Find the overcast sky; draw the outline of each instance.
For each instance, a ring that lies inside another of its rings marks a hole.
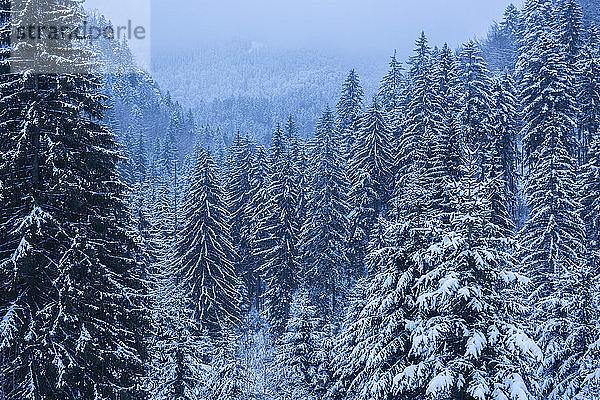
[[[396,49],[405,56],[412,48],[414,40],[421,30],[425,30],[432,43],[440,44],[447,40],[453,47],[471,38],[485,34],[492,21],[500,19],[510,0],[241,0],[151,0],[151,17],[152,50],[157,52],[164,48],[186,48],[216,44],[236,39],[292,48],[308,48],[313,46],[358,54],[387,54]],[[146,8],[150,0],[86,0],[88,4],[123,19],[141,20],[145,18],[141,9]],[[519,7],[522,0],[516,0]]]

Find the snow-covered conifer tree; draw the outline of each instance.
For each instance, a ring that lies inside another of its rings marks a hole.
[[[577,69],[578,73],[577,79],[576,98],[579,109],[579,119],[578,135],[580,150],[580,163],[585,164],[588,160],[588,150],[592,142],[592,138],[600,130],[600,54],[598,50],[599,45],[597,31],[593,31],[591,38],[581,52],[581,56],[578,61]]]
[[[550,399],[574,398],[585,391],[584,378],[587,374],[589,366],[588,355],[597,335],[597,325],[589,321],[596,312],[590,302],[592,272],[583,258],[586,253],[584,224],[579,215],[580,205],[576,183],[577,164],[576,159],[575,119],[576,109],[570,86],[572,82],[566,65],[567,55],[566,49],[549,33],[542,33],[536,44],[536,58],[542,67],[539,71],[525,70],[522,81],[525,106],[525,142],[530,168],[526,190],[530,216],[521,233],[523,268],[532,276],[536,289],[532,294],[533,314],[538,342],[544,353],[544,362],[539,369],[542,397]]]
[[[426,162],[431,160],[430,154],[441,124],[440,106],[434,78],[434,71],[431,50],[424,32],[416,41],[414,53],[410,60],[410,97],[406,120],[406,125],[399,143],[399,186],[397,190],[411,184],[411,180],[415,180],[417,175],[421,174]]]
[[[489,72],[483,58],[478,43],[471,41],[464,45],[460,55],[460,86],[459,91],[460,119],[465,143],[479,145],[484,149],[491,140],[492,123],[490,119],[491,113],[492,98],[491,94],[492,84]],[[480,163],[484,165],[490,162],[489,156],[482,151]],[[481,172],[486,173],[485,169]]]
[[[154,286],[151,292],[153,325],[150,352],[150,361],[148,365],[148,391],[150,400],[195,400],[207,392],[206,383],[210,380],[211,364],[211,358],[215,355],[212,342],[195,317],[194,310],[189,307],[190,300],[184,287],[178,283],[172,253],[164,256],[156,265],[153,280]]]
[[[494,128],[491,133],[491,173],[493,178],[501,180],[504,184],[498,187],[500,197],[498,201],[502,202],[513,219],[517,217],[518,173],[518,121],[516,90],[512,77],[506,72],[495,81],[492,89],[493,99],[491,120]]]
[[[104,110],[99,78],[80,70],[91,63],[91,54],[85,49],[75,49],[66,44],[61,48],[68,57],[57,58],[44,41],[38,41],[37,60],[19,59],[24,70],[5,71],[0,77],[0,180],[2,184],[0,214],[0,366],[0,397],[11,399],[58,399],[105,398],[138,399],[146,397],[140,381],[143,373],[147,324],[141,301],[144,292],[136,259],[136,246],[128,233],[129,223],[124,200],[124,187],[117,177],[118,153],[114,135],[101,124]],[[44,21],[76,26],[82,21],[78,1],[12,3],[12,26],[35,21]],[[33,46],[32,42],[16,41],[9,48]],[[57,60],[65,73],[54,73]]]
[[[266,286],[266,291],[264,295],[266,311],[274,333],[281,333],[285,327],[288,316],[292,293],[298,286],[299,263],[297,246],[300,228],[300,223],[298,219],[299,189],[297,185],[297,174],[284,142],[284,133],[280,126],[276,127],[273,137],[273,142],[269,157],[269,170],[268,185],[264,193],[266,203],[257,230],[257,237],[255,241],[257,248],[257,254],[265,260],[260,271]]]
[[[582,49],[584,42],[583,19],[581,7],[577,0],[560,0],[557,4],[556,28],[561,42],[565,47],[566,55],[567,68],[572,69],[576,67],[578,58]]]
[[[252,251],[250,243],[251,239],[251,227],[252,211],[250,207],[251,202],[252,166],[253,159],[252,150],[248,139],[241,136],[238,131],[232,146],[229,165],[226,192],[227,190],[227,206],[231,216],[230,223],[230,233],[236,254],[236,271],[243,280],[249,300],[255,302],[254,296],[257,292],[257,267],[254,263]]]
[[[399,367],[394,378],[392,390],[396,395],[408,395],[419,393],[436,398],[457,398],[470,399],[509,398],[532,399],[534,386],[528,374],[528,362],[541,360],[541,352],[537,346],[514,321],[514,299],[508,298],[507,288],[515,288],[529,281],[512,270],[515,266],[510,255],[511,243],[504,235],[503,230],[493,224],[493,208],[488,196],[487,181],[480,182],[481,173],[475,153],[466,146],[461,180],[450,187],[451,209],[449,226],[439,232],[440,238],[430,245],[426,244],[414,257],[421,272],[414,295],[416,309],[406,325],[410,335],[410,347],[408,361]]]
[[[255,292],[251,298],[255,299],[255,305],[256,309],[262,309],[263,299],[264,283],[262,279],[262,272],[260,266],[264,263],[264,259],[261,254],[260,243],[266,232],[262,230],[265,226],[262,222],[267,209],[268,201],[268,189],[269,171],[266,153],[262,146],[257,146],[256,152],[253,156],[251,175],[251,187],[249,211],[250,211],[249,243],[252,253],[252,262],[257,268]]]
[[[402,64],[397,59],[395,51],[394,54],[391,58],[388,71],[384,76],[381,81],[377,99],[386,112],[390,112],[393,110],[397,110],[402,108],[405,96],[405,81]]]
[[[233,266],[235,254],[228,229],[229,219],[224,200],[224,193],[217,179],[218,172],[215,163],[206,150],[198,149],[196,166],[185,201],[184,222],[177,244],[178,266],[176,272],[179,282],[185,287],[184,291],[190,302],[188,306],[194,310],[194,314],[202,327],[213,335],[230,326],[234,326],[240,324],[240,281]]]
[[[332,113],[328,108],[322,116],[316,129],[315,140],[312,156],[315,160],[312,173],[311,191],[308,202],[308,213],[301,228],[299,245],[305,278],[312,289],[324,315],[334,320],[340,288],[348,267],[346,243],[348,228],[348,181],[343,167],[344,163],[340,151],[339,137],[336,132]]]
[[[311,301],[310,290],[301,287],[295,294],[291,305],[290,318],[287,324],[286,329],[280,340],[276,362],[278,371],[277,390],[281,399],[299,399],[314,400],[322,398],[326,387],[330,379],[329,366],[327,354],[328,348],[325,342],[326,334],[323,330],[325,326],[323,319],[319,317],[317,308]]]
[[[350,158],[352,153],[353,144],[360,126],[360,120],[362,113],[362,107],[364,94],[360,82],[359,77],[355,70],[351,70],[342,87],[342,93],[337,105],[337,118],[336,120],[337,130],[343,141],[341,144],[341,151],[346,160]]]
[[[379,224],[383,231],[382,243],[368,255],[366,262],[371,274],[368,278],[362,278],[356,288],[356,293],[350,304],[346,319],[338,336],[333,363],[333,382],[326,398],[332,399],[381,400],[395,397],[394,378],[407,362],[410,339],[406,324],[414,306],[412,292],[420,273],[412,257],[415,251],[421,247],[428,236],[429,229],[421,230],[411,223],[391,223]]]
[[[584,165],[581,178],[583,182],[581,186],[582,206],[582,216],[585,223],[588,248],[592,252],[600,250],[600,146],[600,55],[594,47],[597,43],[591,42],[583,51],[583,56],[580,61],[578,84],[578,94],[577,101],[580,107],[579,130],[580,144],[584,150]]]
[[[352,158],[349,163],[349,171],[351,183],[350,196],[350,238],[352,253],[352,268],[355,272],[362,273],[362,264],[369,238],[370,231],[379,216],[386,210],[387,204],[392,192],[394,177],[392,172],[395,164],[392,148],[391,135],[383,111],[375,101],[363,117],[357,139],[354,143]]]
[[[523,37],[521,41],[521,50],[517,65],[517,74],[519,78],[520,94],[524,109],[524,132],[529,132],[523,141],[523,152],[527,159],[532,161],[531,155],[543,139],[539,134],[534,134],[536,127],[541,126],[541,122],[549,110],[545,110],[543,102],[544,98],[543,93],[544,88],[549,84],[541,74],[545,67],[543,58],[539,57],[539,41],[541,37],[546,37],[552,34],[550,31],[553,25],[553,13],[552,2],[548,0],[528,0],[525,4],[523,11]]]
[[[251,400],[254,398],[250,390],[248,378],[248,372],[240,359],[239,351],[238,347],[239,337],[234,331],[227,329],[224,333],[223,337],[216,343],[216,353],[212,361],[212,375],[208,383],[206,392],[202,398],[209,400]]]

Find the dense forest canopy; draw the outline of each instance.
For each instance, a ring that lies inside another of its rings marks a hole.
[[[385,72],[378,84],[364,83],[355,68],[332,88],[332,71],[315,55],[314,75],[304,76],[282,61],[275,75],[252,70],[247,79],[263,79],[269,95],[213,89],[222,95],[164,92],[149,73],[137,68],[126,43],[112,42],[82,50],[66,64],[95,66],[89,73],[53,73],[10,70],[19,43],[9,41],[10,26],[21,22],[7,0],[0,3],[0,399],[123,399],[534,400],[592,400],[600,398],[600,35],[600,7],[596,0],[527,0],[521,8],[511,5],[483,39],[468,41],[455,50],[445,43],[431,44],[425,32],[416,32],[413,53],[404,61],[395,53],[381,64]],[[81,19],[80,2],[41,0],[56,18]],[[199,91],[203,82],[182,86],[182,79],[201,80],[204,71],[183,78],[164,55],[161,80]]]

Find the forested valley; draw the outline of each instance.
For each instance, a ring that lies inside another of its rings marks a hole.
[[[157,84],[149,73],[138,69],[125,42],[96,47],[97,71],[91,74],[14,73],[7,67],[12,49],[6,35],[11,19],[8,0],[1,0],[2,37],[0,75],[0,400],[40,399],[315,400],[600,400],[600,30],[600,7],[595,0],[527,0],[522,8],[511,5],[486,38],[468,41],[456,49],[415,32],[414,53],[405,61],[394,52],[374,97],[365,95],[359,73],[351,67],[337,92],[310,96],[337,99],[321,109],[307,101],[237,97],[186,107]],[[74,0],[60,0],[54,11],[62,18],[78,18],[80,4]],[[70,62],[92,62],[92,55],[84,52]]]

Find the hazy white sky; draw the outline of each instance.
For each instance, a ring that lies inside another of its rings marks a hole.
[[[235,39],[260,42],[287,47],[308,47],[315,46],[362,54],[388,54],[395,49],[405,56],[412,48],[412,43],[421,30],[425,30],[433,43],[440,44],[446,41],[455,46],[477,35],[484,35],[493,20],[499,20],[511,0],[275,0],[87,0],[86,3],[122,20],[144,20],[151,1],[151,15],[152,51],[168,48],[203,46]],[[519,7],[522,0],[515,0]]]

